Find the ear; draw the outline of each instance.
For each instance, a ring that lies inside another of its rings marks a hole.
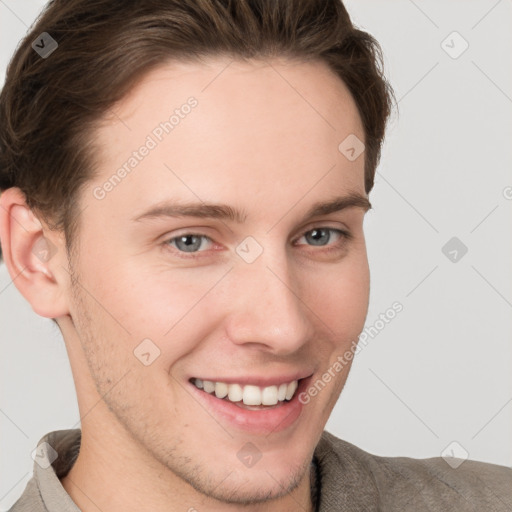
[[[62,240],[53,232],[43,225],[27,205],[24,193],[17,187],[12,187],[2,192],[0,196],[0,235],[3,257],[9,273],[15,286],[31,305],[34,312],[43,317],[54,318],[69,314],[66,291],[68,290],[69,276],[67,270],[67,256]]]

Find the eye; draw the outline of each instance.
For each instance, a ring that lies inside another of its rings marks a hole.
[[[168,239],[163,242],[164,247],[179,257],[188,258],[200,257],[194,255],[200,253],[207,252],[208,247],[208,243],[213,244],[213,240],[209,237],[205,235],[197,233],[185,233]],[[305,239],[309,245],[319,247],[330,246],[327,251],[340,249],[346,241],[350,240],[352,236],[349,232],[340,229],[328,227],[317,227],[304,233],[298,240]],[[334,233],[335,243],[330,243]],[[305,244],[296,244],[300,246]]]
[[[303,238],[309,243],[314,246],[322,246],[331,245],[338,246],[342,245],[345,241],[350,239],[351,235],[346,231],[334,228],[326,227],[318,227],[304,233],[298,240],[300,240]],[[329,244],[329,243],[333,237],[332,234],[334,233],[338,243],[333,244]]]
[[[165,241],[166,246],[170,246],[176,248],[180,252],[189,253],[202,252],[204,251],[199,251],[200,247],[204,247],[203,240],[213,241],[205,235],[190,233],[185,233],[183,234],[172,238]]]

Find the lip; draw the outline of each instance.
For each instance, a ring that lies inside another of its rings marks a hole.
[[[256,410],[249,410],[241,408],[231,402],[216,397],[199,389],[192,382],[187,382],[192,395],[199,401],[214,418],[218,418],[221,423],[226,423],[232,428],[257,435],[267,435],[280,432],[292,426],[299,419],[304,405],[298,399],[300,393],[306,389],[313,375],[300,379],[291,378],[290,381],[286,381],[281,378],[279,382],[283,383],[299,379],[299,385],[291,401],[282,402],[278,405],[268,409]],[[259,380],[247,378],[229,381],[224,380],[219,382],[246,384],[253,384]],[[260,386],[276,385],[277,380],[260,379],[259,382],[266,382]]]

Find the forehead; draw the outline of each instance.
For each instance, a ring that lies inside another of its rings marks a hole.
[[[279,59],[243,62],[224,58],[212,58],[201,62],[170,62],[148,73],[127,96],[112,109],[96,133],[98,151],[99,174],[90,187],[102,186],[109,180],[113,182],[99,208],[106,209],[114,205],[119,209],[148,205],[171,198],[198,199],[229,202],[258,202],[271,194],[274,200],[297,200],[309,190],[322,194],[336,186],[338,191],[358,191],[364,193],[364,155],[351,162],[337,148],[349,136],[354,135],[364,142],[364,133],[356,105],[344,83],[322,61],[304,62]],[[114,177],[115,173],[123,175],[120,180]]]

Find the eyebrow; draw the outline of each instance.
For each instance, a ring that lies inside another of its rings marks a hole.
[[[191,217],[208,218],[224,220],[228,220],[239,224],[243,224],[247,218],[247,214],[244,212],[225,204],[207,203],[202,202],[196,203],[178,203],[170,201],[164,201],[153,206],[136,217],[132,218],[132,221],[138,222],[149,219],[153,219],[165,217]],[[364,196],[358,193],[351,193],[344,196],[339,196],[327,201],[321,201],[313,204],[305,215],[305,219],[332,213],[355,207],[363,209],[365,212],[372,208],[370,201]]]

